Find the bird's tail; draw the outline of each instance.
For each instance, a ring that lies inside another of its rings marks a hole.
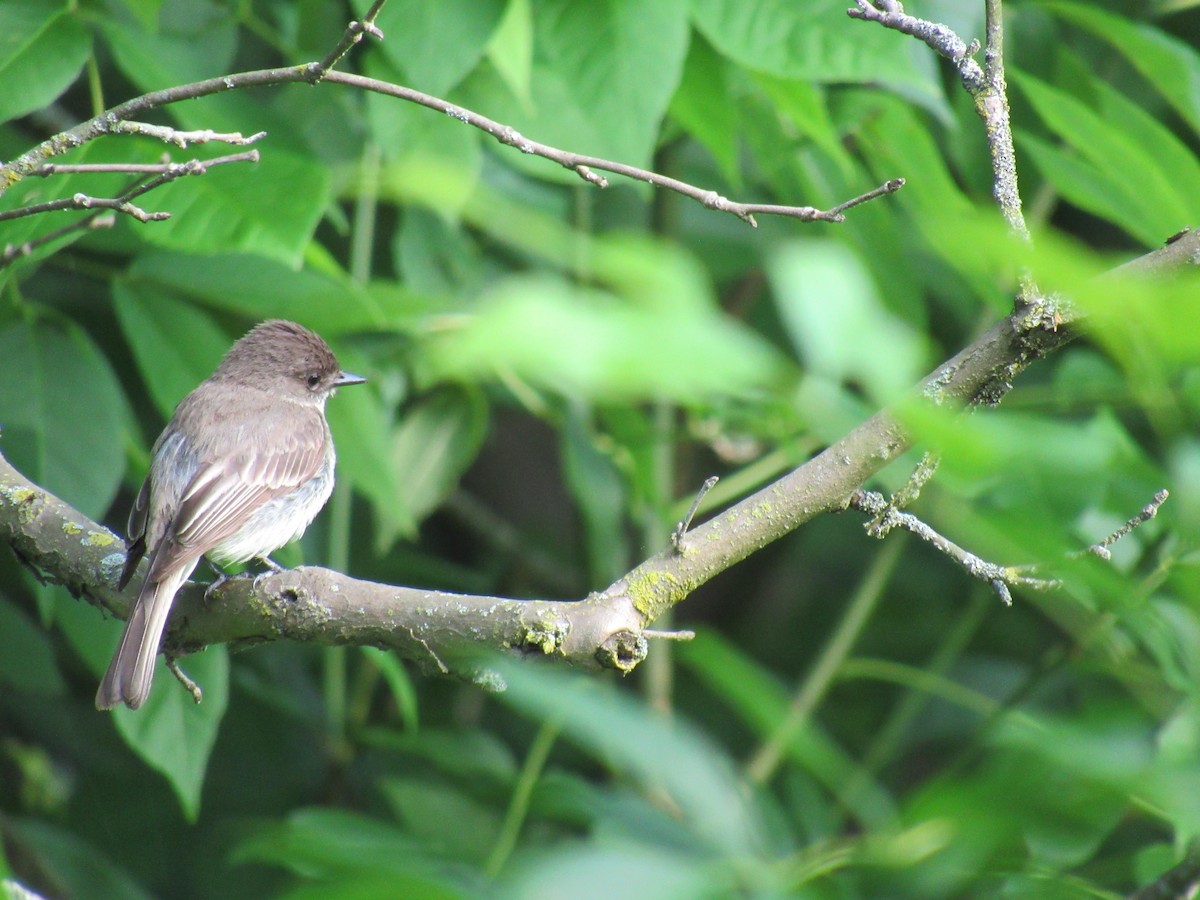
[[[145,582],[131,611],[116,652],[101,683],[96,696],[96,709],[111,709],[122,703],[133,709],[140,707],[149,695],[157,656],[162,636],[175,595],[195,567],[196,561],[175,567],[159,580]]]

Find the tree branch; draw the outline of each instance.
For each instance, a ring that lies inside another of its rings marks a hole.
[[[982,68],[974,58],[981,48],[977,39],[967,43],[948,26],[908,15],[899,0],[855,0],[857,6],[846,11],[850,17],[874,22],[919,39],[955,66],[964,87],[973,99],[975,110],[983,122],[993,170],[993,196],[1007,223],[1014,233],[1028,241],[1029,233],[1023,214],[1018,182],[1003,57],[1002,0],[986,0],[985,45],[985,64]],[[1023,275],[1018,305],[1031,301],[1037,296],[1036,287]]]
[[[876,414],[804,465],[692,530],[675,546],[668,546],[605,589],[581,601],[519,600],[422,590],[361,581],[323,568],[305,567],[256,579],[234,578],[212,591],[206,604],[202,585],[190,584],[179,593],[164,648],[169,655],[179,656],[218,642],[243,645],[283,639],[322,643],[381,646],[435,670],[474,673],[471,664],[459,661],[473,646],[499,647],[516,653],[554,655],[580,667],[631,670],[647,655],[647,626],[707,580],[821,513],[846,508],[856,488],[910,446],[913,438],[887,409]],[[34,571],[122,618],[132,602],[114,589],[124,558],[121,539],[22,476],[0,454],[0,536]],[[1070,324],[1030,328],[1017,314],[1004,319],[929,376],[917,388],[927,403],[994,404],[1007,392],[1013,379],[1034,361],[1068,343],[1074,335]],[[1200,233],[1193,233],[1121,267],[1121,271],[1159,272],[1200,265]]]

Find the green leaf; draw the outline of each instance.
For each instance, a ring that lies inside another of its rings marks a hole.
[[[1114,191],[1125,218],[1139,225],[1128,225],[1119,218],[1113,222],[1131,231],[1140,226],[1140,231],[1156,232],[1161,240],[1189,221],[1189,204],[1182,199],[1185,195],[1156,155],[1157,140],[1165,138],[1178,158],[1181,149],[1161,125],[1149,133],[1144,132],[1150,117],[1131,111],[1129,103],[1110,90],[1104,94],[1101,108],[1094,111],[1074,97],[1024,73],[1010,72],[1010,78],[1031,102],[1042,119],[1051,130],[1106,177],[1092,189]],[[1194,182],[1199,179],[1194,162],[1179,175]],[[1099,203],[1088,204],[1095,208]]]
[[[339,477],[347,477],[355,489],[370,501],[377,517],[376,548],[380,553],[391,545],[398,536],[415,534],[416,524],[409,508],[399,501],[405,494],[392,463],[391,432],[392,414],[369,384],[342,391],[328,403],[326,413],[337,447]]]
[[[680,645],[677,649],[681,663],[693,670],[716,699],[724,702],[761,737],[772,735],[787,713],[789,697],[779,680],[746,653],[713,631],[698,631],[695,639]],[[796,733],[786,748],[788,758],[806,771],[850,808],[862,823],[876,828],[893,821],[896,813],[894,802],[887,792],[835,742],[817,721],[811,719],[803,729]],[[852,796],[846,792],[852,784],[856,790]]]
[[[154,91],[218,76],[230,72],[237,46],[237,20],[196,3],[197,16],[176,16],[160,28],[148,28],[114,17],[103,17],[99,20],[100,32],[112,51],[114,61],[124,74],[142,91]]]
[[[344,809],[298,809],[280,823],[268,825],[240,843],[232,855],[235,862],[253,861],[275,863],[308,877],[318,879],[360,877],[371,872],[413,876],[434,871],[435,865],[424,857],[421,845],[393,825]]]
[[[722,174],[733,187],[741,187],[743,180],[738,165],[737,105],[731,88],[728,64],[702,36],[691,41],[680,85],[671,101],[670,115],[712,154]]]
[[[886,309],[864,264],[843,242],[807,240],[783,245],[774,255],[768,267],[783,324],[803,360],[807,372],[837,382],[858,382],[876,402],[886,402],[912,386],[923,368],[925,353],[921,336]]]
[[[1136,208],[1138,204],[1135,197],[1131,203],[1127,193],[1127,185],[1123,179],[1115,178],[1072,151],[1052,144],[1022,130],[1017,130],[1016,137],[1021,153],[1027,154],[1046,180],[1070,203],[1098,217],[1117,224],[1142,243],[1148,245],[1154,243],[1157,235],[1161,239],[1162,231]]]
[[[0,357],[9,376],[0,380],[0,441],[9,460],[29,478],[95,519],[111,505],[125,468],[123,445],[126,416],[123,392],[108,363],[83,330],[73,324],[46,316],[0,329]]]
[[[487,47],[488,58],[515,97],[529,108],[532,104],[532,79],[534,28],[532,18],[531,0],[508,0],[504,14]]]
[[[589,583],[597,585],[609,583],[628,569],[629,555],[625,534],[627,494],[626,486],[609,455],[602,452],[596,445],[596,437],[581,410],[574,405],[569,409],[562,437],[562,454],[565,479],[581,515],[587,549]]]
[[[13,604],[4,593],[0,591],[0,686],[44,697],[61,697],[65,692],[65,684],[58,670],[54,650],[47,631],[29,620],[20,608]]]
[[[293,268],[255,256],[228,254],[206,257],[172,253],[142,254],[130,269],[130,284],[143,281],[158,289],[167,289],[179,296],[219,310],[233,312],[254,322],[277,317],[292,318],[320,333],[325,338],[384,325],[411,322],[415,314],[424,311],[419,299],[401,288],[384,283],[364,287],[348,279]]]
[[[211,374],[231,344],[230,339],[204,311],[181,301],[148,281],[126,280],[113,283],[114,307],[123,333],[133,351],[144,383],[165,421],[171,416],[177,404],[203,380]]]
[[[256,164],[231,164],[213,168],[203,175],[178,179],[160,188],[138,201],[145,209],[170,212],[171,219],[154,223],[124,223],[150,244],[193,253],[250,253],[296,267],[333,193],[328,168],[289,152],[263,145],[263,160]]]
[[[660,122],[680,78],[688,41],[688,4],[682,0],[663,0],[650,4],[629,0],[611,0],[601,3],[580,3],[569,0],[532,0],[533,39],[532,106],[512,94],[497,73],[483,73],[464,82],[462,102],[512,126],[528,138],[579,153],[603,157],[638,166],[649,166]],[[561,168],[505,151],[504,160],[541,177],[578,183],[578,176]]]
[[[435,509],[456,486],[461,475],[474,460],[487,432],[488,411],[485,399],[476,391],[446,389],[418,401],[408,407],[393,432],[391,443],[391,462],[397,483],[403,484],[403,491],[391,500],[403,510],[396,515],[415,524]]]
[[[70,831],[48,822],[5,815],[5,850],[23,863],[27,871],[52,873],[55,890],[59,896],[92,896],[110,898],[114,900],[148,900],[152,895],[143,890],[134,879],[111,862],[105,855]],[[5,898],[34,897],[38,895],[4,891]]]
[[[550,275],[513,276],[497,284],[481,301],[474,316],[458,330],[441,335],[429,345],[430,360],[444,376],[464,379],[510,372],[527,381],[575,397],[601,399],[665,398],[688,402],[716,395],[735,395],[770,381],[784,371],[779,358],[765,340],[715,309],[704,271],[695,260],[669,246],[617,235],[588,245],[594,277],[612,286],[617,295],[579,286]],[[557,246],[563,236],[550,230],[541,250],[552,258],[566,247]],[[529,241],[532,228],[513,240]]]
[[[666,791],[698,847],[732,858],[752,853],[759,839],[760,821],[733,771],[731,760],[680,719],[669,722],[633,699],[616,691],[611,683],[557,669],[504,659],[494,661],[508,688],[498,696],[503,702],[540,720],[560,723],[564,735],[584,751],[600,759],[648,789]]]
[[[380,785],[382,795],[400,822],[406,826],[406,832],[418,838],[427,850],[439,856],[479,864],[485,860],[497,836],[501,822],[501,812],[477,801],[463,788],[423,773],[422,776],[386,778]],[[464,829],[462,824],[470,822],[470,829]]]
[[[846,4],[840,0],[811,0],[801,3],[779,0],[751,3],[734,0],[694,0],[693,13],[696,26],[719,51],[749,69],[791,79],[821,82],[865,82],[882,84],[920,98],[923,104],[933,107],[944,106],[944,99],[930,51],[912,41],[897,41],[895,35],[875,25],[852,20],[845,15]]]
[[[518,765],[510,748],[494,733],[478,729],[427,729],[417,733],[397,733],[393,728],[381,727],[365,731],[366,742],[373,746],[395,752],[432,766],[439,772],[457,781],[500,791],[509,790],[518,774]]]
[[[0,92],[0,123],[48,106],[75,81],[91,50],[90,36],[80,22],[73,3],[55,4],[46,0],[6,0],[0,7]]]
[[[505,0],[445,0],[431,4],[423,0],[392,0],[383,7],[375,22],[386,36],[381,45],[382,51],[404,75],[403,82],[412,88],[439,96],[446,96],[479,61],[505,10]],[[356,0],[354,6],[361,16],[370,4],[367,0]]]
[[[191,656],[182,661],[182,669],[203,688],[204,701],[198,705],[162,664],[157,666],[155,684],[145,705],[137,711],[121,707],[113,711],[114,721],[125,742],[151,767],[165,776],[178,798],[185,817],[193,824],[199,816],[201,793],[210,755],[228,703],[229,663],[226,647],[220,645],[207,648],[204,653]]]
[[[1090,4],[1063,2],[1059,0],[1042,0],[1040,6],[1105,40],[1154,86],[1196,133],[1200,134],[1200,54],[1193,46],[1150,25],[1133,21]]]

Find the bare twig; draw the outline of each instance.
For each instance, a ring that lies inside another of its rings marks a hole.
[[[1040,578],[1023,574],[1024,570],[1018,567],[1001,566],[987,561],[956,544],[911,513],[903,512],[879,493],[873,491],[857,490],[849,498],[848,505],[873,517],[865,526],[869,536],[881,539],[894,527],[913,533],[952,559],[971,576],[988,584],[1006,605],[1012,606],[1011,587],[1019,586],[1037,590],[1053,590],[1062,587],[1061,580]]]
[[[682,520],[678,522],[671,536],[671,545],[677,553],[684,553],[684,538],[704,498],[719,481],[719,477],[714,475],[706,479],[697,493],[690,508]]]
[[[238,145],[245,145],[253,143],[266,136],[266,131],[261,131],[244,137],[240,132],[221,133],[210,130],[200,130],[184,131],[165,126],[125,120],[118,120],[110,125],[109,132],[115,134],[125,134],[151,137],[184,149],[190,144],[200,144],[212,142],[220,142]]]
[[[846,504],[873,517],[864,526],[869,536],[881,539],[893,528],[900,528],[915,534],[955,561],[970,575],[989,584],[1006,605],[1012,605],[1011,587],[1024,587],[1036,590],[1050,590],[1062,588],[1062,581],[1026,574],[1037,570],[1032,566],[1002,566],[986,561],[949,540],[914,515],[901,511],[902,503],[898,501],[903,489],[889,500],[875,491],[856,490]],[[1150,503],[1121,527],[1100,542],[1073,556],[1088,554],[1107,560],[1112,558],[1108,547],[1133,530],[1156,516],[1158,511],[1169,495],[1165,489],[1157,492]],[[928,454],[914,474],[926,472],[922,484],[933,472],[924,467]]]
[[[165,220],[170,217],[170,213],[164,212],[149,213],[124,198],[99,198],[81,193],[76,193],[68,198],[63,198],[3,212],[0,212],[0,222],[48,212],[65,210],[109,209],[128,215],[142,222]]]
[[[37,249],[75,231],[84,230],[98,230],[112,227],[116,220],[115,214],[101,210],[96,210],[88,215],[70,224],[46,233],[34,239],[17,244],[7,244],[0,253],[0,269],[5,268],[17,258],[30,255]]]
[[[906,14],[902,3],[897,0],[855,0],[856,6],[846,11],[853,18],[872,21],[920,40],[955,66],[964,87],[972,97],[977,114],[983,120],[993,168],[993,195],[1010,229],[1024,239],[1029,240],[1029,232],[1023,214],[1019,191],[1003,57],[1002,0],[986,0],[985,45],[985,64],[981,67],[974,58],[980,49],[979,41],[966,42],[948,26]],[[1018,307],[1034,302],[1040,295],[1029,274],[1021,275],[1021,288],[1017,299]]]
[[[897,190],[904,185],[903,179],[894,179],[860,196],[847,201],[833,210],[822,210],[809,206],[789,206],[744,203],[732,201],[713,190],[709,190],[642,168],[560,149],[529,139],[512,127],[450,102],[406,87],[358,75],[335,71],[327,74],[324,80],[400,98],[434,110],[485,132],[501,143],[526,154],[540,156],[578,173],[586,182],[605,188],[608,182],[591,170],[596,169],[617,174],[661,188],[669,189],[695,200],[707,208],[730,213],[756,227],[755,213],[792,217],[804,221],[844,222],[843,210]]]
[[[387,0],[376,0],[361,21],[351,21],[339,42],[321,62],[316,64],[318,73],[312,80],[314,84],[323,78],[328,71],[332,70],[351,48],[361,41],[365,33],[369,34],[380,40],[384,40],[384,33],[373,23]]]
[[[0,213],[0,221],[56,210],[85,209],[94,211],[79,221],[24,243],[6,246],[0,256],[0,269],[9,265],[16,259],[75,230],[111,226],[112,218],[102,218],[102,210],[110,210],[129,215],[143,222],[166,220],[171,215],[166,212],[148,213],[129,201],[169,182],[185,175],[202,175],[214,166],[237,162],[258,162],[260,157],[257,149],[206,160],[193,159],[183,163],[166,162],[158,164],[104,164],[42,167],[57,170],[53,172],[37,171],[31,174],[42,175],[93,172],[118,172],[157,173],[157,178],[138,178],[117,198],[96,198],[79,192],[71,197]]]
[[[1111,559],[1111,551],[1107,548],[1137,528],[1156,517],[1158,511],[1169,497],[1169,493],[1165,488],[1155,493],[1151,501],[1138,514],[1131,518],[1119,528],[1101,541],[1088,547],[1085,552],[1105,560]]]
[[[690,630],[672,630],[668,631],[664,630],[645,629],[641,632],[644,637],[654,639],[680,641],[689,641],[695,639],[695,632]]]

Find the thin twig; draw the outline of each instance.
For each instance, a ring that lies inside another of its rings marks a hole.
[[[76,193],[68,198],[63,198],[3,212],[0,212],[0,222],[48,212],[65,210],[109,209],[128,215],[142,222],[159,221],[169,218],[171,213],[163,212],[147,212],[123,198],[98,198],[82,193]]]
[[[1003,566],[989,562],[949,540],[916,516],[898,509],[878,492],[857,489],[849,498],[848,505],[873,517],[866,527],[870,536],[882,539],[893,528],[900,528],[916,535],[955,561],[971,576],[988,584],[1008,607],[1012,605],[1011,586],[1018,586],[1043,591],[1061,588],[1062,581],[1025,575],[1019,567]]]
[[[199,144],[218,142],[240,145],[251,144],[266,136],[266,132],[262,131],[246,136],[239,132],[220,133],[209,129],[186,131],[175,129],[171,127],[126,120],[119,120],[109,126],[109,133],[147,136],[185,149],[190,144]]]
[[[1026,241],[1030,237],[1023,213],[1019,191],[1003,57],[1003,24],[1001,0],[986,0],[985,25],[985,64],[982,68],[974,58],[981,48],[977,39],[967,43],[948,26],[906,14],[900,0],[855,0],[856,6],[847,10],[849,17],[873,22],[916,38],[947,59],[955,66],[964,87],[973,99],[976,112],[984,123],[993,171],[993,195],[1010,229]],[[1018,308],[1034,302],[1041,296],[1029,273],[1022,273],[1017,301]]]
[[[690,508],[682,520],[678,522],[671,536],[671,543],[676,553],[684,553],[684,538],[704,498],[719,481],[719,477],[714,475],[706,479],[697,493]]]
[[[116,218],[114,213],[98,209],[77,221],[44,234],[34,239],[17,244],[7,244],[0,253],[0,270],[6,267],[16,259],[31,254],[38,248],[61,238],[75,231],[84,230],[98,230],[110,228],[115,224]]]
[[[150,213],[131,203],[132,200],[180,177],[203,174],[214,165],[240,161],[257,162],[260,156],[257,150],[253,150],[208,160],[193,159],[183,163],[166,163],[154,167],[158,175],[141,183],[115,198],[98,198],[82,193],[76,193],[71,197],[0,212],[0,222],[52,211],[72,209],[111,209],[131,216],[142,222],[166,220],[171,215],[167,212]]]
[[[114,213],[104,211],[111,208],[111,203],[129,200],[182,175],[202,174],[214,166],[237,162],[259,162],[260,156],[257,149],[204,160],[193,159],[185,163],[166,162],[157,164],[109,164],[47,165],[30,174],[45,176],[57,174],[133,172],[145,175],[157,173],[161,178],[150,184],[144,177],[136,179],[113,201],[93,202],[86,207],[74,206],[75,198],[71,198],[72,205],[58,208],[88,208],[92,210],[88,215],[75,222],[20,244],[8,244],[0,253],[0,269],[7,267],[15,260],[74,231],[112,227],[115,221]],[[19,217],[43,211],[36,208],[27,207],[0,214],[0,220]],[[169,218],[167,214],[154,214],[159,219]]]
[[[125,118],[173,103],[234,89],[301,82],[322,81],[337,83],[402,99],[443,113],[490,134],[501,143],[557,163],[573,171],[589,183],[603,188],[608,182],[591,170],[607,171],[680,193],[711,209],[728,212],[756,227],[755,213],[791,217],[803,221],[842,222],[845,210],[900,189],[905,181],[896,178],[826,211],[812,207],[734,202],[716,192],[631,165],[563,150],[525,138],[516,129],[442,99],[399,85],[334,70],[322,71],[320,62],[301,66],[244,72],[148,93],[126,102],[66,132],[61,132],[0,168],[0,195],[11,185],[42,168],[48,158],[60,155],[106,133],[133,133],[147,135],[173,143],[204,140],[226,140],[246,143],[261,138],[262,132],[246,138],[237,133],[181,132],[165,127],[125,122]]]
[[[322,61],[316,65],[318,73],[312,80],[314,84],[321,79],[336,66],[349,50],[363,39],[364,34],[370,34],[380,40],[384,40],[384,34],[373,22],[387,0],[376,0],[362,19],[358,21],[351,21],[339,42]]]
[[[653,639],[681,641],[689,641],[695,638],[695,632],[691,630],[665,630],[645,629],[640,633],[645,637]]]
[[[1138,514],[1131,518],[1119,528],[1101,541],[1088,547],[1085,552],[1104,560],[1111,560],[1111,551],[1107,548],[1137,528],[1156,517],[1158,511],[1169,497],[1169,492],[1164,488],[1155,493],[1151,501]]]

